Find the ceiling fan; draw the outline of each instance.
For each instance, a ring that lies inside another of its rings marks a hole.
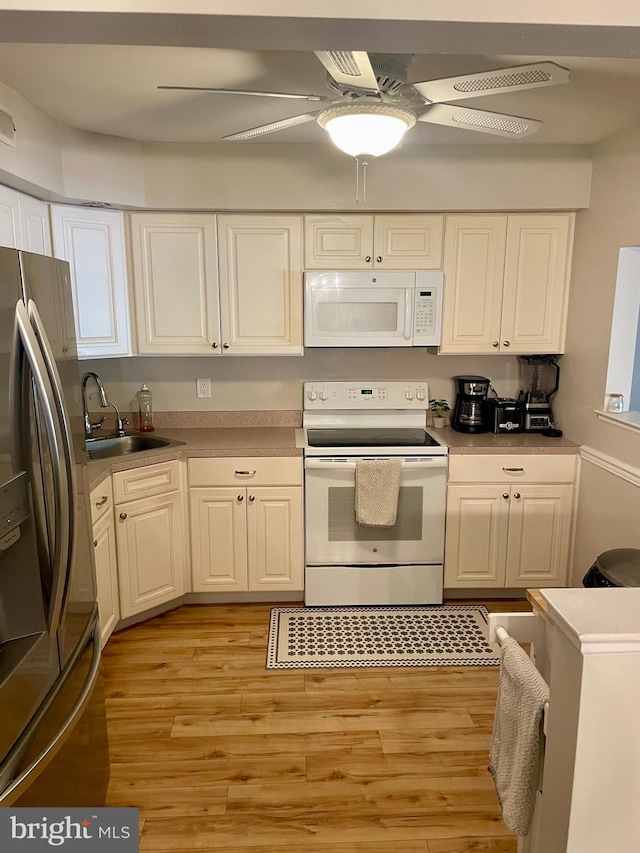
[[[262,97],[306,100],[322,105],[319,109],[224,136],[225,141],[247,140],[315,120],[325,129],[339,148],[355,157],[365,154],[376,156],[386,153],[397,145],[406,131],[420,121],[517,139],[535,133],[543,123],[538,120],[458,106],[451,103],[459,100],[566,83],[569,79],[569,70],[549,61],[407,84],[407,68],[397,60],[371,58],[365,51],[315,51],[328,73],[327,84],[333,96],[188,86],[158,86],[159,89],[182,90]]]

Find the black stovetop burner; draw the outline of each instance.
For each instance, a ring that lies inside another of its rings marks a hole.
[[[371,447],[422,446],[426,447],[435,446],[440,446],[438,441],[421,428],[367,428],[307,429],[307,439],[309,446],[318,447]]]

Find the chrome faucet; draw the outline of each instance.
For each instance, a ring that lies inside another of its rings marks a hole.
[[[89,410],[88,399],[92,399],[97,395],[99,398],[101,408],[106,408],[110,406],[115,410],[117,422],[116,434],[120,437],[125,435],[124,427],[129,424],[128,418],[122,419],[119,411],[115,404],[107,398],[106,392],[101,379],[95,372],[89,372],[83,377],[82,384],[83,407],[84,421],[84,430],[86,439],[91,439],[94,432],[102,428],[105,418],[103,417],[96,421],[91,421]],[[87,385],[90,379],[93,379],[98,389],[87,399]]]

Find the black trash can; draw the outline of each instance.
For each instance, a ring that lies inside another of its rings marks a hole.
[[[590,588],[597,587],[640,587],[640,549],[621,548],[607,551],[599,555],[584,577],[582,582],[584,587]]]

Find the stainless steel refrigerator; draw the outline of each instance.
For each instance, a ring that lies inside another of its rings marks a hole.
[[[77,357],[68,263],[47,257],[0,248],[0,806],[103,806],[109,774],[105,708],[99,671],[101,648],[92,559],[79,366]]]

